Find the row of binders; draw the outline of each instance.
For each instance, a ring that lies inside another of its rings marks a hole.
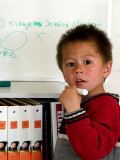
[[[62,105],[61,104],[58,99],[38,99],[18,98],[1,98],[0,101],[0,160],[52,160],[53,158],[53,154],[57,138],[57,137],[64,114],[64,110]]]

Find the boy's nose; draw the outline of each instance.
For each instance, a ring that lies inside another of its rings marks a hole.
[[[75,69],[75,74],[83,73],[83,70],[81,65],[77,65]]]

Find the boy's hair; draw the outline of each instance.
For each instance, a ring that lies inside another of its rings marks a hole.
[[[112,62],[112,45],[106,33],[95,26],[90,24],[91,25],[84,24],[82,24],[74,28],[69,30],[64,34],[61,37],[58,43],[57,48],[57,53],[56,57],[58,66],[61,71],[62,69],[62,57],[63,59],[62,51],[63,47],[67,45],[69,42],[78,41],[92,42],[96,44],[97,50],[100,53],[104,63],[105,63],[111,60]]]

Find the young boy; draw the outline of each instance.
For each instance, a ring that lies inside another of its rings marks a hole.
[[[63,74],[65,80],[69,86],[66,86],[59,98],[64,107],[66,112],[62,122],[60,131],[56,145],[54,156],[54,160],[97,160],[101,159],[108,160],[117,160],[120,158],[118,154],[118,147],[115,145],[118,141],[120,134],[120,116],[119,109],[118,98],[110,94],[105,92],[103,84],[105,80],[109,75],[111,71],[112,63],[112,46],[107,36],[103,31],[92,25],[83,24],[75,28],[70,30],[63,34],[57,46],[57,62],[59,67]],[[89,94],[86,96],[79,95],[76,88],[87,89]]]

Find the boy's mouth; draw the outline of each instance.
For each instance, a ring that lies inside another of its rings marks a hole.
[[[81,84],[85,83],[85,81],[81,79],[78,79],[76,82],[76,84]]]

